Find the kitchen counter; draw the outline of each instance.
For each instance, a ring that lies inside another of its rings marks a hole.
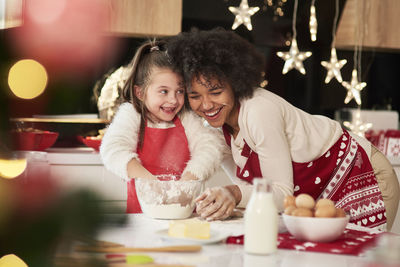
[[[349,266],[353,267],[362,266],[367,266],[369,262],[366,257],[309,252],[281,249],[274,254],[267,256],[259,256],[246,254],[243,249],[242,245],[225,244],[224,242],[203,245],[200,252],[191,253],[187,252],[183,253],[144,253],[154,258],[155,262],[165,264],[175,264],[210,267],[218,267],[222,266],[231,267],[285,266],[289,267],[296,266],[318,267],[322,266],[326,267]],[[169,220],[157,220],[149,218],[142,214],[128,214],[128,222],[126,226],[117,228],[108,228],[103,230],[98,236],[98,240],[114,242],[131,247],[154,247],[161,246],[180,245],[185,244],[178,241],[172,241],[159,234],[159,230],[167,229]],[[211,222],[211,230],[215,230],[222,234],[239,234],[243,233],[243,219],[234,220]]]
[[[102,163],[100,155],[94,149],[86,147],[81,147],[77,148],[51,148],[46,150],[50,168],[51,174],[65,189],[88,188],[100,194],[105,199],[104,203],[112,207],[116,206],[125,210],[126,205],[127,193],[126,183],[120,178],[105,169]],[[206,182],[206,187],[219,186],[232,183],[221,168]],[[391,231],[400,234],[400,204],[399,206],[395,221]],[[391,160],[400,183],[400,163],[398,159]]]
[[[98,193],[103,196],[105,200],[109,201],[120,202],[120,206],[126,206],[127,192],[126,183],[119,177],[105,169],[101,160],[100,154],[91,148],[85,147],[79,147],[77,148],[51,148],[46,150],[47,154],[47,158],[50,165],[51,176],[55,178],[63,187],[68,189],[81,188],[88,188]],[[230,183],[230,180],[221,168],[206,183],[206,187],[222,185]]]

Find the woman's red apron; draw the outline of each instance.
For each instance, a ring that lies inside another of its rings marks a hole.
[[[159,175],[166,174],[173,175],[179,178],[190,158],[190,152],[188,147],[188,143],[184,129],[179,118],[176,116],[174,120],[175,127],[163,129],[164,128],[155,128],[145,127],[142,149],[137,149],[138,155],[143,166],[154,175]],[[131,179],[128,183],[127,210],[127,213],[141,213],[142,211],[137,196],[135,188],[135,180]]]
[[[292,162],[293,169],[294,195],[302,193],[306,193],[310,195],[315,199],[326,198],[333,200],[336,206],[342,208],[351,216],[350,222],[355,223],[361,226],[371,227],[376,227],[386,223],[386,212],[382,196],[373,169],[364,149],[344,130],[343,135],[325,154],[313,161],[304,163],[300,163]],[[245,142],[241,155],[248,158],[243,169],[237,168],[237,177],[251,183],[254,177],[263,177],[258,156]],[[231,136],[226,127],[222,127],[227,144],[230,146]]]

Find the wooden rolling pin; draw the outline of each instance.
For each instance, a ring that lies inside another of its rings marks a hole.
[[[117,243],[108,241],[98,240],[93,239],[90,237],[89,237],[82,236],[74,238],[76,239],[87,244],[87,245],[97,247],[124,247],[124,245]]]
[[[54,266],[57,267],[85,266],[96,266],[119,267],[175,267],[195,267],[194,265],[176,264],[151,263],[143,264],[128,263],[118,262],[112,262],[101,259],[92,258],[87,256],[77,255],[59,255],[54,258]]]
[[[91,246],[87,246],[81,245],[83,246],[75,246],[75,251],[84,252],[108,253],[117,253],[140,252],[196,252],[201,251],[202,247],[198,245],[189,245],[175,246],[153,247],[107,247]]]

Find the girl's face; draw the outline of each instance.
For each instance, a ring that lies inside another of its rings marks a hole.
[[[216,79],[210,79],[208,82],[202,75],[198,78],[194,78],[191,85],[191,91],[188,95],[188,99],[191,107],[198,115],[206,119],[210,125],[217,128],[222,126],[225,122],[233,128],[237,125],[238,111],[236,110],[235,99],[231,86],[227,83],[221,83]]]
[[[154,68],[151,74],[151,79],[149,82],[145,95],[144,103],[149,112],[149,118],[155,122],[160,122],[164,121],[168,122],[173,120],[176,115],[182,108],[184,104],[184,94],[185,90],[182,81],[181,77],[168,68]]]

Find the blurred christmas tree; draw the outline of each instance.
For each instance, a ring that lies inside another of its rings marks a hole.
[[[60,262],[54,261],[56,254],[61,252],[68,256],[68,252],[72,250],[72,244],[78,239],[95,240],[97,232],[105,225],[111,223],[122,226],[125,222],[125,215],[111,217],[115,221],[109,222],[110,218],[100,204],[101,198],[97,195],[86,190],[62,192],[50,177],[31,175],[30,177],[7,179],[0,177],[0,257],[9,254],[14,254],[23,260],[30,267],[65,266],[66,260]],[[84,260],[86,261],[75,261],[73,266],[102,266],[98,261]],[[117,213],[124,213],[121,211],[113,211]]]

